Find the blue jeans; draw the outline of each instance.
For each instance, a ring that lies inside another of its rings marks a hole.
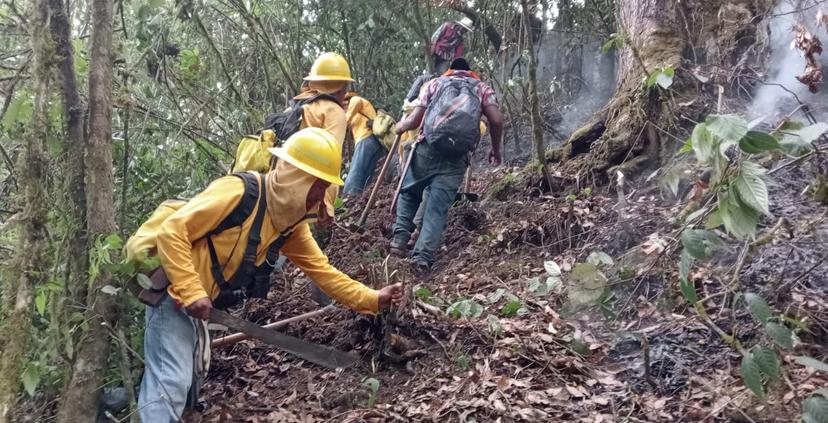
[[[420,235],[412,252],[412,258],[416,261],[423,262],[431,266],[435,260],[434,256],[440,245],[449,210],[464,179],[467,162],[466,157],[448,158],[436,151],[424,141],[417,145],[409,170],[404,179],[398,202],[396,221],[393,228],[394,242],[400,245],[406,244],[415,228],[414,219],[423,197],[423,190],[429,189],[428,201],[425,208]]]
[[[385,150],[376,137],[372,135],[356,143],[355,150],[350,169],[345,182],[343,193],[349,195],[362,193],[373,175],[377,161],[385,154]]]
[[[144,354],[145,366],[138,402],[139,413],[142,422],[164,423],[169,422],[178,422],[184,410],[187,397],[193,379],[194,353],[196,342],[196,335],[193,321],[183,310],[175,307],[174,302],[168,294],[157,307],[146,307],[145,314]]]

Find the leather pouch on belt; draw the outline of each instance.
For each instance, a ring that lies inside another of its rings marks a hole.
[[[162,267],[160,267],[154,271],[150,278],[151,282],[151,287],[148,289],[142,289],[138,294],[138,299],[145,304],[152,307],[157,307],[163,299],[166,294],[166,290],[169,284],[169,280],[166,275]]]

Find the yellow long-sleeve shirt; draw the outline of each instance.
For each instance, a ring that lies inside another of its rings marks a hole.
[[[371,103],[365,98],[359,96],[355,96],[350,99],[346,115],[346,120],[351,129],[355,143],[357,143],[373,134],[372,128],[368,126],[368,121],[376,118],[377,112]]]
[[[344,143],[347,130],[347,124],[344,110],[340,104],[330,100],[320,99],[309,104],[304,105],[303,117],[300,128],[315,127],[326,129],[333,134],[341,147]],[[335,213],[333,205],[338,195],[339,188],[332,184],[326,191],[326,198],[325,203],[327,206],[329,215],[334,217]],[[318,91],[308,90],[293,98],[298,99],[308,98],[319,95]]]
[[[216,298],[220,291],[210,271],[211,262],[205,235],[229,215],[240,201],[244,191],[244,184],[238,177],[229,176],[218,179],[163,222],[157,240],[158,254],[164,269],[170,281],[169,294],[185,307],[204,297]],[[282,248],[281,253],[286,256],[330,296],[355,311],[372,314],[378,312],[378,292],[352,279],[332,266],[314,241],[307,223],[298,225]],[[227,229],[212,238],[225,278],[229,279],[239,267],[256,212],[255,209],[241,227]],[[257,266],[265,260],[269,245],[279,236],[270,219],[265,217],[261,230],[262,240],[257,251]]]

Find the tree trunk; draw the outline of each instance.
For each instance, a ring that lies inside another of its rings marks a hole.
[[[91,249],[96,238],[116,232],[114,205],[114,184],[111,139],[112,44],[113,0],[92,0],[93,26],[90,54],[91,58],[89,84],[89,136],[86,148],[86,178],[87,228]],[[64,423],[94,421],[97,410],[99,388],[107,369],[110,347],[110,331],[113,327],[115,312],[115,297],[102,292],[101,288],[111,282],[111,276],[101,269],[88,294],[86,317],[90,328],[83,336],[80,342],[70,381],[64,394],[57,421]]]
[[[536,158],[540,165],[540,169],[547,187],[551,187],[551,179],[548,172],[544,158],[545,158],[544,128],[540,108],[540,103],[538,94],[537,73],[538,62],[534,44],[532,42],[532,28],[530,24],[530,12],[527,0],[521,0],[522,13],[529,55],[528,79],[530,92],[531,117],[533,140]]]
[[[47,178],[48,158],[45,152],[45,142],[48,138],[48,115],[50,71],[50,51],[48,41],[48,31],[45,26],[48,18],[48,9],[45,0],[40,0],[34,3],[32,29],[34,103],[31,121],[27,133],[25,150],[20,159],[19,167],[24,189],[23,216],[19,225],[19,245],[14,263],[8,276],[8,282],[3,290],[8,306],[2,329],[3,338],[14,341],[4,342],[0,359],[0,423],[10,421],[23,373],[25,355],[31,330],[33,293],[36,286],[42,282],[46,274],[42,268],[46,245],[47,206],[46,201],[46,186],[44,182]]]
[[[68,273],[66,285],[71,302],[84,303],[87,294],[86,281],[88,264],[87,243],[85,223],[86,215],[86,206],[84,174],[84,106],[80,97],[74,65],[74,54],[71,38],[71,26],[68,19],[66,4],[61,0],[47,0],[50,14],[49,24],[56,55],[58,74],[61,84],[61,94],[66,122],[64,141],[64,149],[67,153],[65,165],[66,173],[63,192],[67,193],[71,220],[74,225],[68,234],[69,250],[73,253],[67,255]]]
[[[586,181],[604,182],[618,171],[635,174],[647,167],[657,166],[679,146],[667,133],[678,136],[695,121],[701,120],[712,109],[714,102],[714,84],[728,84],[736,77],[765,60],[761,53],[767,32],[767,21],[763,19],[773,6],[773,0],[696,0],[692,1],[668,0],[618,0],[616,12],[618,31],[623,42],[618,54],[619,60],[616,90],[608,105],[594,116],[588,123],[573,133],[563,147],[547,154],[549,161],[563,161],[564,174]],[[646,88],[642,82],[651,72],[667,67],[675,69],[673,85],[667,90],[658,87]],[[704,84],[694,76],[689,69],[712,78]],[[743,60],[749,52],[752,60]]]

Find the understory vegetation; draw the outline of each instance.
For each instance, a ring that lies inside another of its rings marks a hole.
[[[337,217],[324,250],[336,268],[374,288],[402,281],[407,294],[395,312],[369,318],[335,306],[280,327],[285,333],[361,355],[359,363],[340,371],[327,371],[256,340],[229,341],[213,349],[211,366],[197,405],[183,421],[331,421],[828,422],[828,96],[823,92],[820,38],[828,36],[828,2],[819,0],[538,0],[520,1],[308,0],[304,1],[4,0],[0,3],[0,366],[0,421],[136,421],[136,400],[143,369],[144,307],[132,293],[150,279],[123,256],[124,242],[164,199],[191,197],[229,170],[238,141],[261,130],[265,115],[285,108],[320,52],[337,51],[349,61],[356,92],[398,119],[410,83],[431,66],[430,36],[442,22],[468,17],[476,28],[465,36],[465,57],[495,90],[506,120],[504,165],[493,169],[485,162],[490,140],[485,136],[474,155],[471,188],[481,200],[453,204],[433,274],[422,279],[388,251],[395,181],[380,181],[378,200],[363,231],[352,230],[368,198],[337,200]],[[262,325],[318,310],[308,291],[309,279],[291,265],[273,276],[268,298],[252,300],[232,313]],[[350,139],[343,148],[345,176],[354,147]],[[155,269],[157,257],[143,262]]]

